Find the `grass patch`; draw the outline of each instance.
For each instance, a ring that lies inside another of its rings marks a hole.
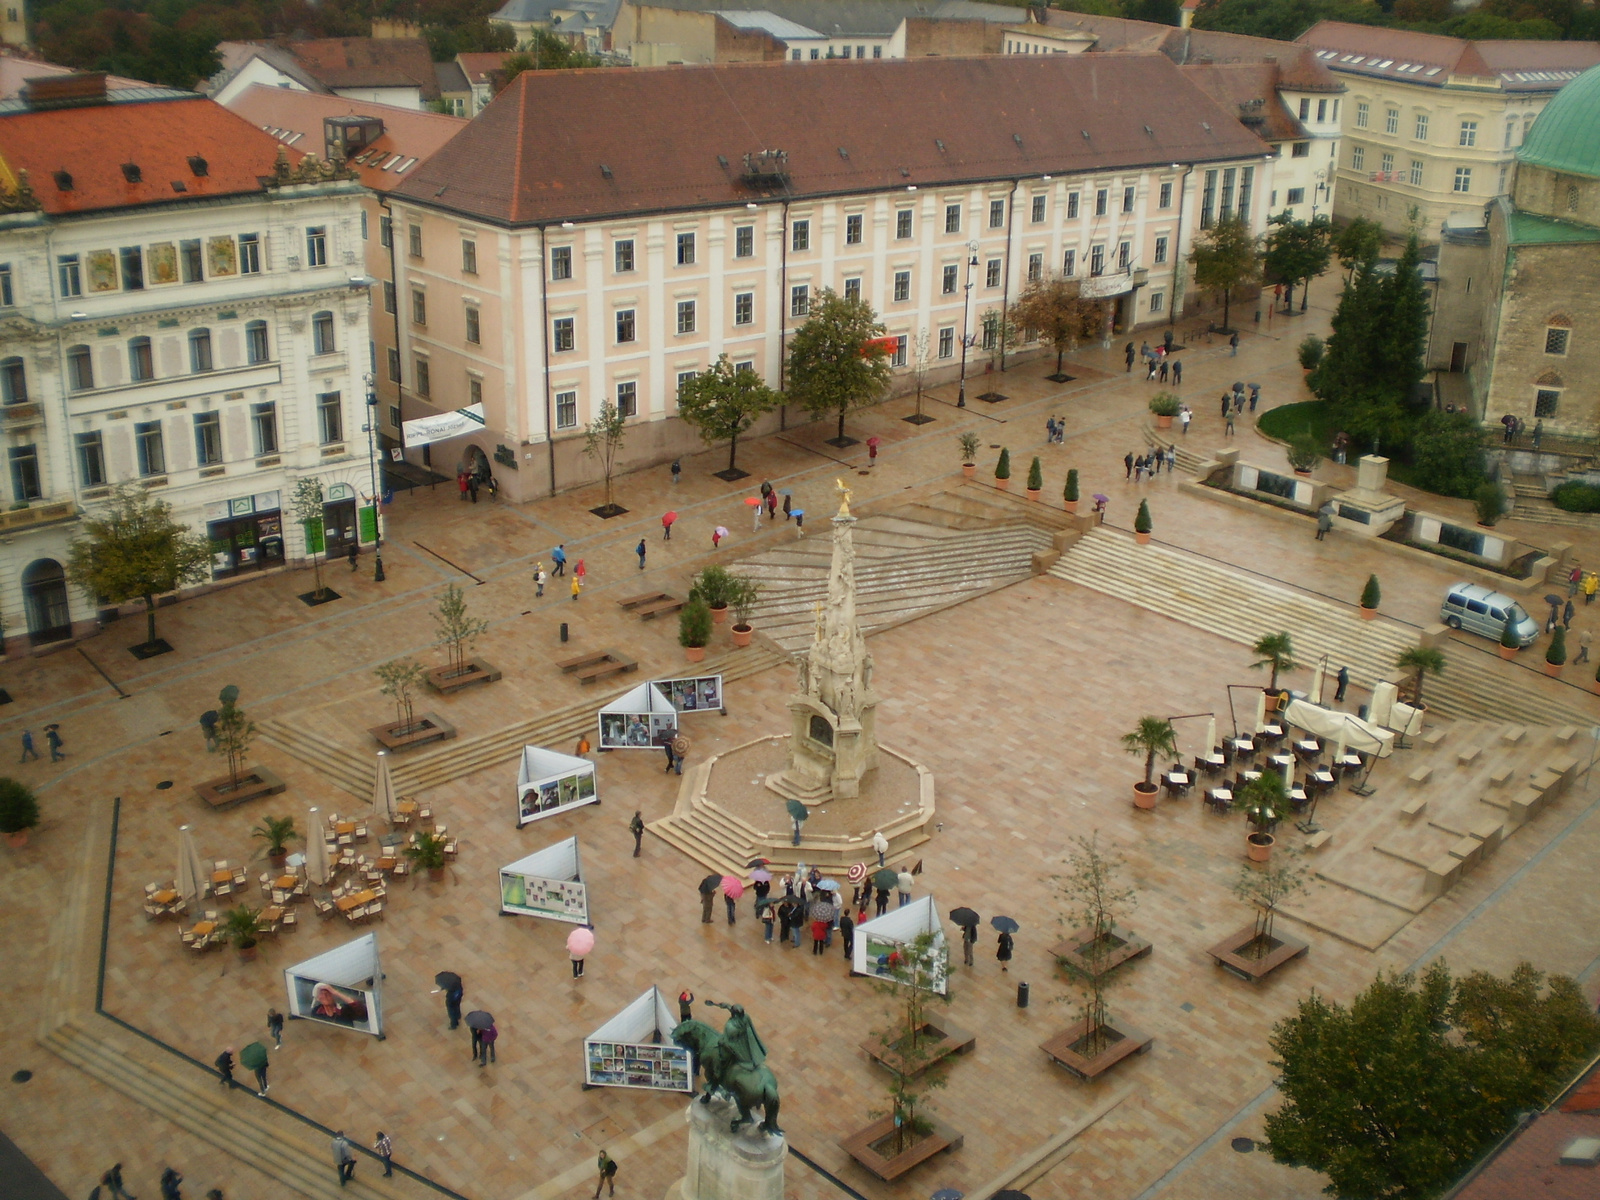
[[[1329,406],[1324,401],[1314,400],[1280,406],[1264,412],[1258,419],[1257,428],[1267,436],[1287,442],[1307,437],[1316,443],[1327,458],[1332,459],[1332,443],[1337,432]],[[1419,481],[1415,468],[1398,453],[1389,454],[1388,479],[1423,491],[1430,491]],[[1365,451],[1353,441],[1347,453],[1351,466]]]

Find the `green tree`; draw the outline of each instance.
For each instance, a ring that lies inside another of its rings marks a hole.
[[[727,439],[730,443],[729,474],[736,470],[735,459],[738,436],[748,430],[758,418],[778,405],[782,398],[766,385],[753,369],[737,369],[725,352],[710,368],[678,387],[678,416],[696,428],[708,444]]]
[[[423,35],[428,43],[432,59],[436,62],[450,62],[460,53],[503,52],[516,49],[514,33],[507,26],[481,19],[457,26],[431,24],[423,27]]]
[[[401,736],[411,733],[414,722],[413,690],[422,683],[425,675],[424,669],[408,656],[381,665],[373,670],[381,685],[380,692],[391,699],[396,707],[397,733]]]
[[[1257,281],[1261,272],[1261,258],[1256,237],[1250,232],[1246,218],[1235,216],[1221,219],[1196,239],[1188,259],[1194,266],[1196,287],[1206,291],[1221,292],[1224,300],[1224,329],[1229,328],[1232,290]]]
[[[461,675],[467,668],[466,659],[474,643],[489,627],[487,621],[470,617],[462,590],[452,582],[442,597],[434,616],[437,633],[436,644],[446,647],[451,676]]]
[[[304,530],[306,548],[313,562],[316,598],[321,599],[326,592],[321,575],[319,554],[325,550],[325,498],[321,480],[311,477],[302,477],[297,481],[291,496],[291,511],[295,520]]]
[[[1078,955],[1084,964],[1081,968],[1067,960],[1057,959],[1065,974],[1081,989],[1080,1017],[1085,1023],[1084,1055],[1091,1057],[1104,1048],[1107,1017],[1105,993],[1112,976],[1108,958],[1120,943],[1113,931],[1136,905],[1137,891],[1121,882],[1126,861],[1115,852],[1103,853],[1098,849],[1098,830],[1088,837],[1074,836],[1068,854],[1068,872],[1056,880],[1058,893],[1066,903],[1065,921],[1070,929],[1086,931],[1090,940],[1079,944]]]
[[[875,989],[890,999],[890,1023],[877,1035],[881,1050],[878,1060],[892,1077],[888,1089],[895,1119],[894,1153],[903,1152],[932,1130],[931,1123],[917,1114],[928,1093],[945,1086],[949,1057],[932,1058],[939,1041],[929,1033],[930,1005],[950,1003],[948,994],[941,989],[949,971],[948,948],[941,935],[926,931],[898,947],[898,961],[888,967],[889,978],[874,982]]]
[[[120,604],[141,598],[146,606],[148,645],[156,642],[156,597],[207,578],[213,558],[209,542],[173,518],[171,507],[140,487],[121,487],[100,507],[82,517],[78,535],[70,544],[67,573],[76,585],[96,603]]]
[[[1085,341],[1098,336],[1105,312],[1103,302],[1080,297],[1081,281],[1052,274],[1029,283],[1010,310],[1010,318],[1022,330],[1052,344],[1058,354],[1054,375],[1061,376],[1064,354],[1076,348]]]
[[[1176,733],[1169,720],[1161,717],[1146,716],[1141,718],[1135,730],[1122,736],[1121,742],[1126,752],[1136,755],[1143,754],[1145,758],[1143,783],[1152,787],[1154,764],[1158,755],[1165,757],[1177,757]]]
[[[1306,308],[1310,280],[1319,276],[1328,268],[1332,254],[1332,231],[1330,218],[1325,215],[1314,216],[1310,221],[1296,220],[1286,212],[1268,219],[1270,228],[1265,239],[1263,265],[1268,278],[1286,285],[1285,312],[1292,310],[1294,285],[1303,281],[1302,312]]]
[[[859,298],[840,295],[824,287],[811,301],[809,318],[790,338],[787,372],[788,395],[807,410],[816,413],[837,412],[837,440],[843,441],[846,415],[851,409],[877,399],[888,385],[891,373],[882,339],[886,331],[871,306]]]
[[[1267,692],[1277,692],[1279,673],[1297,669],[1298,665],[1294,660],[1290,636],[1286,631],[1263,636],[1252,647],[1252,652],[1259,656],[1259,660],[1251,664],[1253,669],[1270,668],[1271,673]]]
[[[1487,479],[1484,462],[1482,426],[1465,412],[1449,413],[1429,409],[1418,422],[1410,440],[1410,455],[1416,486],[1441,495],[1470,498]]]
[[[1381,254],[1384,238],[1383,229],[1380,223],[1366,218],[1355,218],[1350,223],[1335,231],[1331,239],[1332,248],[1346,274],[1346,284],[1350,282],[1359,267],[1375,263]]]
[[[1193,21],[1194,28],[1226,31],[1290,42],[1323,19],[1365,24],[1388,24],[1388,16],[1377,5],[1354,0],[1210,0],[1201,6]]]
[[[626,415],[607,398],[602,403],[597,414],[585,427],[585,454],[601,463],[605,489],[604,509],[608,515],[615,515],[617,508],[613,499],[613,481],[616,458],[625,441]]]
[[[220,698],[221,703],[214,729],[214,736],[217,745],[227,756],[231,786],[237,787],[250,744],[256,734],[256,728],[237,705],[238,689],[230,686],[222,691]]]
[[[534,31],[534,37],[518,52],[505,60],[501,70],[503,81],[501,88],[508,85],[520,74],[527,71],[575,69],[601,66],[600,59],[576,48],[548,30],[539,29]]]
[[[1413,672],[1413,680],[1414,704],[1421,705],[1423,697],[1423,682],[1426,675],[1441,675],[1445,668],[1445,657],[1438,648],[1419,646],[1405,648],[1395,659],[1395,666],[1400,669]]]

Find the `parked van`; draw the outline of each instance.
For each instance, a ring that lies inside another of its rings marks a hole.
[[[1468,630],[1499,642],[1509,618],[1519,647],[1527,647],[1537,639],[1541,628],[1513,598],[1477,584],[1461,582],[1450,586],[1441,605],[1441,620],[1451,628]]]

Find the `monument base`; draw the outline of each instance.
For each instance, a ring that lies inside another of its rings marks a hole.
[[[784,1137],[765,1134],[753,1123],[732,1134],[728,1129],[739,1113],[736,1104],[719,1096],[707,1105],[696,1100],[689,1105],[684,1116],[689,1127],[688,1174],[670,1187],[665,1200],[783,1200],[787,1143]]]

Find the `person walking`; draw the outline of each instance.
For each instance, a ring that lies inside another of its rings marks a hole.
[[[573,570],[573,578],[581,584],[586,584],[587,576],[587,570],[584,558],[579,558]]]
[[[769,902],[758,901],[758,916],[763,925],[765,943],[769,945],[773,942],[773,929],[776,905]]]
[[[126,1191],[123,1184],[122,1164],[118,1162],[102,1175],[101,1184],[107,1190],[110,1200],[136,1200],[136,1197]]]
[[[792,494],[786,490],[783,495],[782,507],[786,522],[791,519],[792,511]]]
[[[1125,475],[1125,479],[1132,479],[1135,460],[1134,454],[1130,451],[1124,455]]]
[[[1235,414],[1230,408],[1225,415],[1225,436],[1230,437],[1235,436]]]
[[[480,484],[478,477],[475,473],[469,473],[468,478],[468,484],[470,499],[471,503],[475,505],[478,501],[478,495]]]
[[[284,1026],[284,1016],[274,1008],[270,1007],[266,1019],[266,1026],[275,1043],[275,1048],[282,1049],[282,1034]]]
[[[909,870],[901,870],[898,875],[897,882],[898,902],[897,907],[904,907],[910,902],[912,890],[914,886],[914,879]]]
[[[701,924],[712,924],[712,913],[716,891],[714,887],[709,890],[701,890],[702,912]]]
[[[805,513],[803,509],[799,508],[793,508],[792,513],[796,528],[796,537],[804,537],[803,522]]]
[[[450,1031],[458,1028],[461,1018],[461,1007],[464,996],[464,986],[459,982],[444,992],[444,998]]]
[[[465,502],[469,499],[469,489],[468,474],[464,468],[458,471],[457,479],[459,496],[458,497],[460,501]]]
[[[1582,580],[1582,571],[1581,566],[1575,564],[1568,576],[1568,596],[1571,597],[1576,595]]]
[[[756,497],[754,503],[749,506],[752,513],[752,533],[759,532],[759,524],[764,502],[760,497]]]
[[[1261,387],[1259,383],[1252,382],[1248,384],[1249,392],[1249,408],[1251,412],[1255,412],[1258,403]]]
[[[570,590],[571,598],[575,603],[580,597],[582,584],[581,581],[575,574],[571,579]]]
[[[877,856],[880,869],[885,865],[886,855],[889,849],[889,845],[881,830],[875,830],[872,840],[872,847]]]
[[[1192,411],[1189,406],[1185,405],[1180,408],[1179,417],[1182,435],[1186,437],[1193,416]]]
[[[50,761],[54,763],[62,760],[65,756],[62,749],[63,741],[60,735],[58,725],[52,724],[45,727],[46,742],[50,752]]]
[[[214,1065],[219,1074],[221,1086],[225,1089],[231,1088],[233,1081],[233,1071],[234,1061],[233,1050],[230,1045],[220,1053],[214,1061]]]
[[[1579,651],[1573,663],[1589,663],[1589,649],[1593,636],[1591,630],[1586,629],[1579,635]]]
[[[1136,354],[1133,343],[1131,341],[1125,344],[1125,353],[1126,373],[1130,373]]]
[[[829,921],[822,919],[811,920],[812,956],[820,956],[826,953],[826,941],[830,925]]]
[[[645,827],[640,810],[636,810],[628,827],[629,831],[633,836],[635,843],[633,857],[637,858],[641,857],[642,837]]]
[[[854,934],[855,924],[848,911],[841,911],[838,921],[838,926],[842,942],[844,957],[848,960],[852,959],[853,955]]]
[[[1332,525],[1331,504],[1325,504],[1319,511],[1317,516],[1315,540],[1322,541],[1331,529]]]
[[[1569,599],[1564,605],[1562,623],[1564,629],[1569,630],[1575,613],[1573,602]]]
[[[723,898],[725,905],[727,919],[727,923],[730,927],[735,925],[737,912],[736,901],[734,897],[724,892]]]
[[[559,544],[552,551],[552,559],[555,569],[553,573],[557,577],[565,575],[567,557],[564,548],[564,544]]]
[[[618,1163],[610,1157],[606,1150],[602,1149],[599,1153],[597,1163],[599,1178],[595,1195],[595,1200],[599,1200],[602,1189],[609,1187],[609,1196],[615,1196],[615,1179],[618,1172]]]
[[[1176,454],[1175,447],[1170,445],[1165,449],[1164,459],[1167,471],[1170,475],[1174,471],[1176,463]]]
[[[674,742],[669,742],[664,745],[667,763],[663,773],[669,773],[675,770],[681,777],[682,771],[682,759],[678,756]]]
[[[663,532],[663,541],[671,540],[672,525],[677,520],[677,513],[669,511],[662,516],[661,521]]]
[[[774,521],[776,516],[777,506],[777,497],[776,490],[768,494],[766,498],[766,509],[770,521]]]
[[[1002,931],[999,935],[997,946],[997,958],[1001,965],[1002,971],[1008,971],[1008,964],[1012,957],[1014,942],[1010,933]]]
[[[351,572],[354,573],[358,568],[358,546],[356,542],[352,541],[349,546],[347,552],[347,556]]]
[[[27,762],[31,759],[37,760],[41,757],[35,747],[33,736],[30,730],[24,730],[21,735],[21,757],[19,762]]]
[[[478,1028],[474,1026],[469,1026],[470,1042],[470,1060],[476,1063],[478,1060],[481,1045],[482,1031]]]
[[[1238,332],[1234,331],[1229,340],[1231,356],[1236,356],[1240,340]]]
[[[183,1176],[173,1168],[167,1167],[163,1172],[160,1181],[160,1190],[163,1200],[181,1200],[180,1184],[183,1180]]]
[[[491,1023],[487,1028],[481,1031],[480,1038],[480,1054],[479,1063],[480,1069],[496,1059],[496,1045],[498,1034],[497,1026]],[[577,974],[581,975],[581,966]]]
[[[1181,385],[1182,377],[1183,364],[1181,360],[1174,360],[1172,364],[1172,381],[1175,386]]]
[[[964,964],[970,967],[974,965],[974,958],[973,949],[976,943],[978,934],[976,925],[962,926],[962,947]]]
[[[1158,358],[1153,352],[1147,361],[1147,381],[1155,381],[1158,369]]]
[[[714,550],[719,547],[722,536],[722,527],[718,526],[713,528],[712,537],[712,545]]]
[[[1537,420],[1531,436],[1531,447],[1535,452],[1539,451],[1541,445],[1543,429],[1542,426],[1542,419]]]
[[[384,1177],[392,1177],[392,1157],[393,1149],[391,1139],[381,1130],[377,1130],[373,1149],[375,1154],[384,1162]]]
[[[1158,374],[1158,380],[1162,383],[1167,383],[1170,369],[1170,365],[1166,357],[1162,356],[1159,363]]]
[[[695,997],[692,991],[684,988],[677,997],[680,1022],[685,1022],[693,1019],[692,1007]]]
[[[353,1177],[356,1164],[356,1158],[351,1144],[346,1137],[344,1131],[340,1130],[335,1133],[331,1143],[331,1147],[341,1188]]]
[[[1220,416],[1227,417],[1231,408],[1231,393],[1225,391],[1221,398],[1221,403]]]
[[[675,459],[672,463],[670,468],[671,474],[671,482],[675,487],[679,482],[682,469],[681,464],[681,460]]]
[[[1337,685],[1334,697],[1334,703],[1343,703],[1350,679],[1349,667],[1346,665],[1341,667],[1336,677]]]
[[[889,894],[888,889],[881,887],[877,887],[875,893],[875,916],[882,916],[888,911]]]
[[[777,904],[777,913],[779,921],[779,937],[781,942],[787,946],[791,932],[791,928],[794,912],[792,899],[787,896]]]
[[[258,1097],[265,1097],[269,1091],[268,1074],[268,1060],[263,1060],[259,1065],[252,1068],[253,1072],[258,1083]]]
[[[542,562],[536,564],[533,574],[536,587],[536,598],[543,598],[544,594],[544,589],[549,577],[547,572],[544,570]]]
[[[592,750],[592,746],[587,737],[586,733],[580,735],[579,739],[574,752],[577,757],[587,757]]]
[[[646,570],[646,559],[647,549],[645,540],[641,538],[636,547],[635,551],[638,558],[638,566],[640,571]]]
[[[579,979],[584,976],[585,962],[584,957],[575,952],[569,951],[569,956],[572,966],[572,978]]]

